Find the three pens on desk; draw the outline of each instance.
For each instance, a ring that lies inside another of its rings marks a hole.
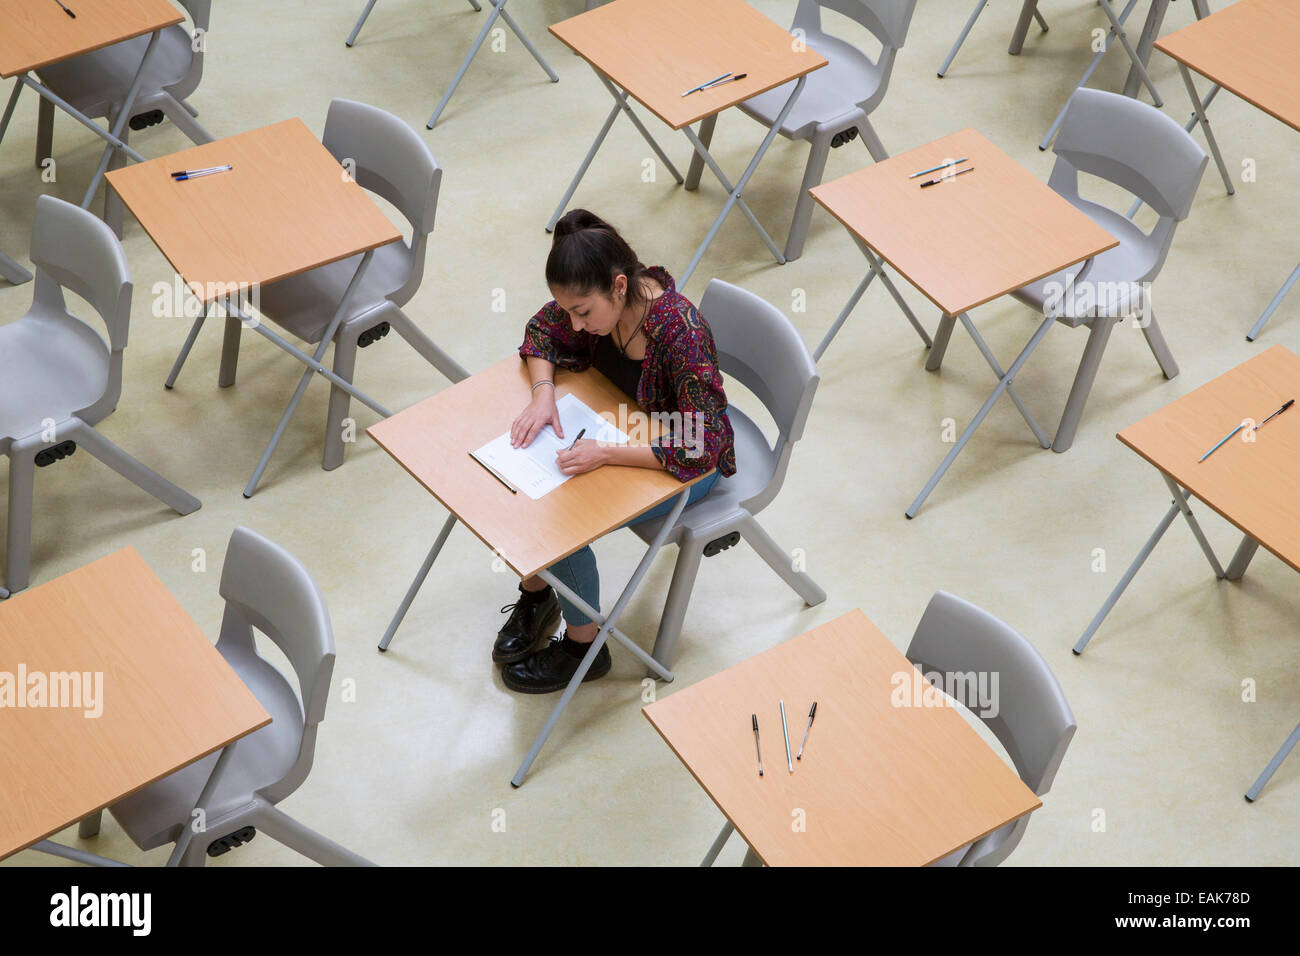
[[[1203,462],[1245,427],[1247,423],[1243,421],[1202,456],[1198,459],[1198,463]],[[1255,432],[1273,418],[1291,408],[1295,404],[1295,399],[1291,399],[1250,429],[1251,433]]]
[[[814,720],[818,702],[813,702],[809,713],[807,725],[799,747],[798,755],[792,758],[784,701],[781,698],[778,702],[781,716],[783,735],[789,773],[794,773],[794,760],[801,760],[805,745]],[[751,720],[758,765],[758,774],[761,778],[764,774],[764,770],[762,761],[758,723],[756,714],[751,714]]]
[[[194,170],[184,170],[171,173],[173,180],[178,182],[220,173],[233,170],[233,165],[228,164],[217,166]]]

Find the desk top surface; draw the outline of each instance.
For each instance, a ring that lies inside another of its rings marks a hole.
[[[64,4],[77,15],[71,18],[54,0],[0,0],[0,21],[5,27],[0,33],[0,78],[7,78],[27,72],[182,22],[185,17],[167,0],[64,0]]]

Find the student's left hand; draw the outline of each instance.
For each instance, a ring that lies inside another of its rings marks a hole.
[[[605,450],[599,442],[591,439],[582,439],[571,449],[563,450],[557,453],[556,462],[561,472],[567,475],[576,475],[591,471],[606,463]]]

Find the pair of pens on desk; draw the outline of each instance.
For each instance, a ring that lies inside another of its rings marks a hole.
[[[693,93],[710,89],[723,83],[742,80],[747,77],[747,73],[734,74],[729,72],[686,91],[681,96],[685,97]]]
[[[228,164],[196,170],[184,170],[171,173],[173,180],[178,182],[233,170],[233,165]]]
[[[788,729],[783,699],[779,703],[782,720],[783,732],[789,772],[793,773],[794,769],[791,757]],[[761,752],[758,723],[756,714],[752,714],[751,718],[755,742],[759,776],[764,776],[764,771],[761,756]],[[808,721],[799,749],[798,754],[794,759],[801,760],[803,751],[814,720],[817,704],[814,700],[809,714]]]
[[[907,178],[914,179],[923,175],[952,167],[968,161],[968,156],[955,160],[949,161],[934,167],[911,174]],[[971,166],[951,174],[949,174],[921,183],[919,187],[924,188],[936,185],[948,179],[974,171],[975,167]]]
[[[1246,422],[1243,421],[1199,459],[1198,463],[1205,461],[1211,455],[1246,426]],[[1290,399],[1262,421],[1252,427],[1252,434],[1273,418],[1289,409],[1295,403],[1295,399]]]

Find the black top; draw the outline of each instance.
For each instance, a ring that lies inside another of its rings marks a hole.
[[[635,401],[642,370],[642,360],[629,358],[618,349],[611,336],[607,335],[598,337],[593,360],[594,367],[604,375],[618,388]]]

